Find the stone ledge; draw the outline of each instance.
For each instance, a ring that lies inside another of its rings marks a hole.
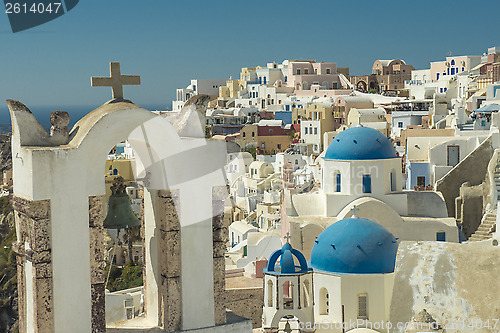
[[[34,201],[17,196],[12,196],[10,202],[14,210],[27,216],[32,219],[36,220],[45,219],[50,219],[50,199]]]

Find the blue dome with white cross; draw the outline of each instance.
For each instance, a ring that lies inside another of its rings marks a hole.
[[[269,259],[267,267],[264,271],[265,273],[282,275],[285,274],[298,274],[307,273],[310,269],[308,268],[306,260],[304,256],[299,250],[293,249],[291,245],[287,242],[281,249],[274,252]],[[295,258],[298,263],[300,265],[295,265]],[[279,259],[279,265],[276,265],[278,261]]]
[[[353,217],[355,218],[347,218],[334,223],[324,230],[317,238],[311,252],[311,265],[314,270],[337,273],[352,274],[378,274],[394,272],[396,256],[398,248],[398,244],[396,239],[388,230],[378,223],[368,219]]]
[[[360,126],[347,129],[343,131],[333,138],[326,151],[324,159],[341,160],[367,160],[398,158],[395,148],[390,140],[377,130],[367,127],[362,127]]]

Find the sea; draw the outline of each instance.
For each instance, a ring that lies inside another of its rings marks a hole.
[[[50,113],[53,111],[65,111],[69,113],[70,119],[69,128],[71,129],[75,123],[88,113],[102,105],[90,105],[88,106],[29,106],[30,110],[35,116],[42,126],[47,130],[50,128]],[[11,124],[10,113],[5,103],[4,106],[0,106],[0,134],[11,133]],[[139,105],[144,109],[152,111],[161,110],[166,110],[166,105]]]

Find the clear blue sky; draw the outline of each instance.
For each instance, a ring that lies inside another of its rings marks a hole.
[[[288,59],[312,59],[335,62],[340,67],[350,67],[352,74],[368,74],[375,59],[401,58],[418,69],[428,68],[430,61],[442,60],[451,51],[453,55],[482,54],[489,46],[500,46],[499,23],[500,1],[331,1],[256,1],[110,0],[82,0],[73,10],[55,20],[24,32],[12,34],[6,13],[0,11],[0,101],[0,123],[4,123],[4,100],[8,98],[20,100],[35,110],[36,106],[66,106],[99,105],[111,98],[110,88],[90,88],[90,76],[107,76],[109,72],[109,61],[121,61],[123,74],[140,74],[142,79],[142,87],[125,87],[125,96],[140,105],[170,107],[176,88],[186,86],[191,78],[220,78],[237,77],[241,67],[263,65],[267,62]]]

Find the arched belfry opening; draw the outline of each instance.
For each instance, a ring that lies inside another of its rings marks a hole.
[[[65,112],[51,116],[52,128],[48,135],[28,108],[20,102],[8,101],[12,118],[13,134],[12,139],[14,183],[13,205],[16,212],[18,267],[20,332],[44,331],[59,332],[106,332],[105,309],[105,256],[103,243],[104,231],[105,182],[104,173],[108,152],[119,142],[127,140],[137,155],[136,176],[143,197],[141,231],[144,241],[143,254],[144,306],[145,316],[134,321],[134,331],[141,332],[154,327],[168,331],[211,329],[215,332],[226,322],[224,302],[224,255],[227,233],[225,228],[223,207],[226,193],[223,171],[225,160],[225,144],[203,140],[203,136],[187,139],[180,136],[170,121],[123,99],[123,91],[113,85],[114,99],[88,114],[77,122],[70,132],[67,127],[69,119]],[[115,326],[113,332],[119,332],[128,326]],[[122,75],[116,72],[116,65],[111,64],[112,75]],[[194,201],[197,206],[196,210],[190,209]]]

